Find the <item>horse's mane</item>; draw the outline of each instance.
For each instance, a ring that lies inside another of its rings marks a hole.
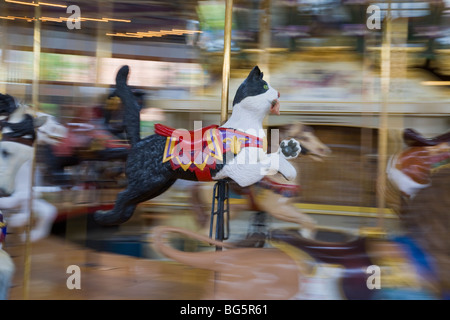
[[[450,227],[450,182],[450,168],[444,168],[437,172],[432,177],[432,181],[430,186],[419,191],[415,197],[402,205],[400,217],[402,224],[409,235],[416,240],[429,255],[435,260],[438,274],[439,285],[443,291],[450,291],[450,237],[449,233]]]
[[[21,137],[28,135],[30,135],[33,142],[36,138],[36,134],[34,125],[34,121],[33,117],[29,114],[24,114],[24,118],[21,122],[15,123],[13,123],[5,121],[1,121],[0,123],[0,127],[3,128],[10,128],[12,132],[4,133],[3,134],[3,135],[16,138]]]

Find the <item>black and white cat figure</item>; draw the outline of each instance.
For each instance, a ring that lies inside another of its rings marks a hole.
[[[125,108],[124,119],[125,128],[132,147],[127,159],[126,172],[128,183],[127,188],[118,194],[114,208],[108,211],[97,211],[94,215],[94,220],[101,225],[119,225],[130,219],[139,203],[149,200],[163,193],[170,188],[177,179],[209,181],[224,179],[232,179],[242,187],[250,186],[261,180],[264,176],[280,172],[287,180],[294,180],[297,174],[296,170],[287,160],[297,157],[301,150],[300,144],[293,139],[282,141],[277,152],[267,154],[263,147],[265,135],[263,128],[263,120],[269,113],[279,114],[279,93],[263,80],[263,74],[256,65],[237,90],[233,103],[233,109],[230,118],[221,126],[214,125],[191,132],[186,130],[169,128],[160,124],[155,125],[155,134],[140,139],[140,109],[132,92],[127,84],[129,66],[124,66],[117,72],[116,83],[116,93],[121,99]]]

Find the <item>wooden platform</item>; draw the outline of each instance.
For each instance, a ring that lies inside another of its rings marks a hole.
[[[55,236],[51,236],[33,244],[31,250],[31,272],[28,290],[28,299],[33,300],[173,300],[191,300],[210,299],[213,291],[213,273],[205,270],[189,267],[169,261],[141,259],[123,255],[99,252],[81,247]],[[16,270],[13,285],[10,291],[10,300],[21,300],[25,298],[24,281],[24,259],[25,247],[21,244],[6,246],[5,250],[11,255],[16,265]],[[78,265],[81,270],[81,289],[68,289],[66,284],[68,277],[72,274],[66,273],[69,265]]]

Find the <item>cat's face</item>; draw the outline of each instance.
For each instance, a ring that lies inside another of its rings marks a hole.
[[[272,88],[267,82],[263,80],[263,74],[257,66],[255,66],[244,81],[239,87],[233,101],[233,105],[242,104],[257,108],[261,111],[268,113],[279,114],[279,103],[278,99],[280,96],[279,92]]]

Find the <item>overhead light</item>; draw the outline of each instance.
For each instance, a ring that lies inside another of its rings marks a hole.
[[[142,38],[142,36],[136,35],[131,35],[123,33],[106,33],[106,35],[111,36],[129,37],[136,38]]]
[[[104,18],[100,19],[94,18],[85,18],[81,17],[76,19],[71,19],[74,21],[90,21],[105,22],[107,23],[111,21],[127,22],[131,22],[131,20],[119,19],[114,19]],[[69,18],[60,16],[59,18],[57,17],[40,17],[39,20],[43,21],[60,22],[64,22],[68,20]],[[14,20],[18,19],[19,20],[35,21],[36,19],[35,17],[31,17],[7,16],[0,16],[0,19]]]
[[[80,17],[81,21],[92,21],[103,22],[107,22],[106,20],[94,18],[86,18]]]
[[[34,16],[33,18],[27,17],[10,16],[9,16],[5,17],[1,17],[4,19],[15,20],[15,19],[24,20],[28,20],[26,21],[30,22],[35,20]]]
[[[44,2],[38,2],[39,5],[51,6],[56,7],[67,8],[67,5],[63,5],[50,3]]]
[[[42,18],[39,18],[39,20],[44,21],[61,22],[64,21],[60,18],[46,17],[40,17]]]
[[[132,20],[122,19],[106,18],[103,17],[102,20],[105,20],[109,22],[109,21],[124,22],[130,23],[131,21]]]
[[[160,37],[168,35],[181,35],[185,34],[202,33],[202,31],[194,30],[172,29],[173,30],[169,30],[151,31],[151,30],[144,32],[138,32],[132,33],[134,32],[120,33],[107,33],[105,34],[109,36],[128,37],[142,38],[145,37]]]
[[[67,5],[56,4],[47,2],[39,2],[35,3],[34,1],[32,2],[28,2],[13,0],[5,0],[5,2],[13,3],[17,4],[33,6],[40,6],[40,5],[57,7],[66,8],[67,8]]]
[[[12,0],[5,0],[5,2],[13,3],[18,4],[26,5],[35,6],[39,6],[39,4],[37,3],[32,2],[32,3],[20,1]]]

